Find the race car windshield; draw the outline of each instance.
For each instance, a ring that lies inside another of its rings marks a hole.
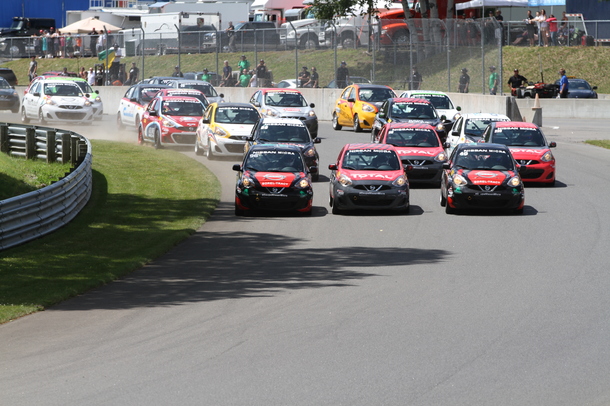
[[[75,83],[79,86],[83,93],[93,93],[93,90],[89,84],[90,83],[88,83],[84,81],[76,81]]]
[[[301,94],[295,93],[272,93],[266,95],[265,99],[265,103],[269,106],[286,107],[306,107],[307,103]]]
[[[514,128],[510,129],[504,128],[497,128],[493,135],[492,142],[509,146],[546,146],[544,138],[539,130],[534,128]]]
[[[391,109],[391,117],[395,118],[414,119],[435,119],[438,117],[435,110],[431,104],[417,103],[393,103]]]
[[[293,125],[263,125],[259,131],[257,138],[261,141],[271,142],[298,143],[307,143],[311,142],[311,138],[306,127]]]
[[[183,92],[185,93],[175,92],[171,92],[170,95],[175,96],[185,96],[197,98],[206,108],[209,104],[209,102],[206,97],[202,94],[198,92],[189,93]]]
[[[386,136],[385,143],[401,147],[413,146],[426,147],[439,147],[439,140],[434,131],[422,129],[396,129],[394,130],[390,130]]]
[[[414,97],[423,99],[427,100],[437,109],[455,109],[451,101],[447,96],[443,95],[434,95],[430,94],[428,95],[414,95]]]
[[[304,168],[303,161],[299,153],[295,151],[277,151],[257,150],[250,153],[244,165],[244,169],[252,171],[273,172],[304,172]]]
[[[214,88],[210,85],[200,84],[178,83],[178,88],[180,88],[195,89],[200,91],[207,97],[218,97],[218,95]]]
[[[254,109],[244,108],[238,108],[222,107],[224,108],[217,108],[215,121],[219,123],[230,124],[255,124],[259,118],[258,112]]]
[[[472,170],[499,170],[503,171],[508,170],[514,170],[514,165],[510,156],[505,151],[489,150],[464,150],[457,155],[455,165],[461,168]]]
[[[482,136],[484,129],[493,121],[490,119],[468,119],[465,123],[465,127],[464,132],[469,135],[478,136]]]
[[[568,83],[568,89],[571,90],[591,90],[591,88],[587,81],[581,80],[569,80]]]
[[[81,96],[83,95],[81,90],[78,86],[70,84],[45,84],[44,91],[44,95],[57,96]]]
[[[395,97],[392,90],[384,88],[377,89],[361,88],[359,90],[359,98],[361,101],[372,102],[382,102],[390,98]]]
[[[141,90],[141,97],[142,104],[144,104],[150,102],[155,96],[160,89],[161,88],[144,88],[142,89]]]
[[[401,164],[395,152],[391,150],[349,150],[345,155],[342,165],[343,169],[354,170],[360,170],[381,171],[390,170],[394,171],[400,169]]]
[[[203,115],[203,106],[199,103],[176,101],[164,101],[162,107],[162,112],[164,115],[175,116],[184,116],[199,117]]]

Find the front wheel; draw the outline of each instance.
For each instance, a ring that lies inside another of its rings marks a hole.
[[[138,130],[137,141],[139,145],[142,145],[144,143],[143,134],[143,128],[140,126],[138,126]]]
[[[160,138],[160,134],[158,129],[155,129],[154,132],[154,149],[159,149],[162,147]]]
[[[197,156],[201,156],[203,155],[203,151],[199,145],[199,141],[197,139],[194,146],[194,151]]]
[[[125,128],[125,126],[122,121],[120,113],[118,113],[116,119],[116,126],[118,130],[121,130]]]
[[[440,206],[442,207],[446,207],[447,201],[442,192],[441,190],[440,197]]]
[[[42,109],[40,109],[38,115],[39,122],[43,125],[47,123],[46,122]]]
[[[354,132],[362,132],[363,129],[361,128],[359,120],[358,115],[355,115],[354,118],[353,128]]]
[[[22,107],[21,112],[21,119],[22,123],[26,123],[25,124],[29,123],[29,118],[28,118],[24,107]]]
[[[446,215],[447,214],[455,214],[457,210],[451,207],[450,207],[449,203],[446,203],[445,208]]]
[[[338,122],[338,117],[336,113],[334,113],[332,119],[332,126],[334,130],[338,130],[337,131],[342,129],[342,127]]]
[[[206,150],[206,158],[209,160],[215,160],[216,158],[215,154],[214,156],[212,145],[208,143],[208,146]]]

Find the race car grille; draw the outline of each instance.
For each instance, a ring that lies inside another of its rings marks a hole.
[[[63,109],[74,110],[78,110],[83,108],[82,106],[74,105],[59,105],[58,107]]]
[[[302,121],[306,121],[307,119],[307,117],[301,116],[282,115],[282,118],[291,118],[298,119]]]
[[[395,197],[388,197],[390,198],[374,199],[370,199],[364,198],[360,199],[352,199],[352,203],[357,206],[389,206],[395,201]]]
[[[471,187],[473,190],[487,192],[498,192],[505,191],[506,187],[503,185],[472,185]]]
[[[382,191],[389,190],[392,188],[388,185],[378,185],[380,184],[372,185],[364,185],[360,184],[362,185],[354,185],[354,189],[358,190],[369,191]]]
[[[529,170],[529,169],[524,173],[523,173],[520,175],[522,179],[533,179],[538,178],[543,175],[544,171],[544,170],[539,169],[535,169]]]
[[[284,190],[286,188],[281,187],[277,187],[275,188],[263,188],[262,190],[267,193],[277,194],[281,194]]]
[[[244,141],[248,139],[250,137],[247,135],[232,135],[228,137],[230,138],[228,139],[237,140],[244,140]]]
[[[179,144],[194,144],[196,139],[196,134],[192,133],[175,133],[172,135],[175,142]]]
[[[192,132],[196,131],[196,127],[177,127],[177,130],[180,131],[188,132]]]
[[[56,114],[58,119],[63,120],[82,120],[86,117],[86,113],[77,113],[57,112]]]
[[[429,160],[421,159],[404,159],[402,160],[403,164],[405,164],[415,166],[422,166],[431,165],[433,162]]]
[[[225,146],[228,152],[235,153],[243,152],[244,148],[245,147],[241,144],[226,144]]]
[[[541,162],[534,160],[517,160],[517,162],[521,165],[531,165],[538,164]]]

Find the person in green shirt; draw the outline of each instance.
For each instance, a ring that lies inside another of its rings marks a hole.
[[[239,78],[240,86],[243,87],[248,87],[250,82],[251,76],[249,73],[248,69],[243,68]]]
[[[242,69],[246,69],[249,70],[250,64],[249,60],[248,62],[245,55],[242,55],[240,60],[237,64],[240,70],[240,72],[244,70]]]
[[[211,75],[209,73],[207,68],[204,68],[202,73],[201,78],[200,80],[210,82],[211,78]]]
[[[494,66],[490,66],[489,87],[490,91],[490,95],[496,95],[498,86],[498,75],[496,71],[496,67]]]

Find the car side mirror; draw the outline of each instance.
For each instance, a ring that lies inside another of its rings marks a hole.
[[[224,98],[225,95],[222,93],[220,94],[219,95],[220,98]]]
[[[85,93],[85,97],[89,98],[92,96],[88,93]]]
[[[202,123],[207,124],[211,123],[210,122],[210,120],[208,119],[202,119]]]
[[[239,164],[234,164],[232,168],[235,171],[241,171],[241,165]]]
[[[457,106],[456,109],[457,111],[461,111],[461,107],[459,106]]]
[[[260,103],[256,102],[252,102],[251,104],[256,107],[260,107]]]
[[[335,164],[329,164],[328,168],[331,170],[337,170],[337,165]]]
[[[99,90],[95,90],[93,91],[99,95],[101,92]]]
[[[381,118],[385,118],[386,116],[385,114],[380,112],[379,114],[378,112],[378,117]]]
[[[255,141],[254,140],[254,137],[250,137],[246,139],[246,141],[251,142]]]
[[[443,145],[444,148],[446,149],[451,148],[451,143],[449,142],[445,142]]]
[[[40,97],[40,93],[38,92],[33,92],[32,95],[36,97]]]
[[[314,103],[310,103],[309,107],[310,105],[310,108],[315,108],[315,104]]]
[[[131,99],[130,97],[130,101],[133,102],[137,102],[137,99],[132,97]]]
[[[150,116],[158,116],[158,114],[156,110],[150,110],[149,113]]]
[[[348,98],[347,101],[352,103],[356,101],[355,100],[354,98]]]
[[[593,86],[592,89],[592,90],[596,90],[599,88],[597,86]]]
[[[555,143],[554,141],[549,144],[549,148],[553,148],[557,147],[556,141]]]
[[[313,141],[316,145],[317,144],[321,143],[321,139],[316,137]]]
[[[446,115],[441,115],[440,119],[442,120],[440,121],[446,121],[447,119]]]
[[[445,170],[447,170],[451,169],[451,165],[448,163],[446,162],[442,164],[442,168]]]
[[[317,167],[313,167],[309,169],[309,172],[313,174],[314,174],[318,173],[318,169]]]

